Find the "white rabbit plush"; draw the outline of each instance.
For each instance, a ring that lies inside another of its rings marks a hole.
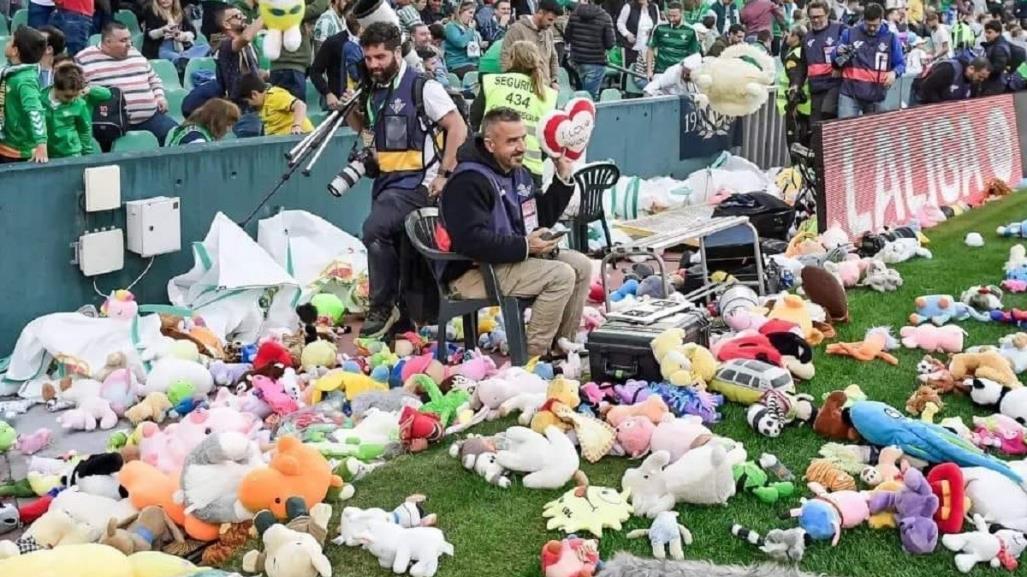
[[[670,454],[666,451],[657,451],[644,460],[640,467],[627,470],[622,479],[622,487],[630,492],[635,514],[654,518],[660,513],[672,510],[678,502],[700,505],[723,504],[737,491],[732,473],[732,466],[745,460],[746,454],[739,444],[728,453],[720,443],[711,443],[688,451],[675,463],[670,463]]]
[[[413,577],[433,577],[437,571],[440,557],[444,554],[454,556],[453,545],[447,542],[441,530],[431,527],[405,528],[389,521],[375,520],[369,523],[367,530],[359,535],[358,540],[367,550],[378,558],[381,567],[392,570],[396,574],[408,573]]]
[[[545,437],[525,427],[512,427],[505,432],[505,447],[497,453],[497,463],[505,469],[516,472],[527,473],[523,480],[524,487],[535,489],[558,489],[570,481],[579,466],[579,455],[573,443],[560,429],[554,426],[548,426]]]

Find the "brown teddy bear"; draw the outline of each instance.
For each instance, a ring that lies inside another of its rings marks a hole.
[[[160,506],[147,506],[140,511],[135,519],[124,529],[118,528],[118,520],[113,518],[109,521],[105,535],[99,540],[100,544],[111,546],[127,555],[142,551],[159,550],[165,542],[173,541],[179,543],[184,542],[184,535]]]
[[[844,391],[834,391],[828,395],[817,415],[813,426],[814,432],[826,439],[856,442],[860,440],[859,434],[844,415],[844,410],[848,397]]]
[[[167,412],[173,407],[165,394],[161,392],[151,392],[141,401],[127,410],[124,415],[131,421],[134,426],[144,421],[152,421],[159,424],[166,418]]]

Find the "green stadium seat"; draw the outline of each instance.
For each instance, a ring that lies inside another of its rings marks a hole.
[[[0,36],[5,36],[9,34],[10,30],[7,19],[6,15],[0,13]]]
[[[455,73],[449,72],[448,76],[450,87],[455,89],[458,87],[462,86],[461,80],[459,78]]]
[[[115,141],[112,147],[112,152],[125,152],[155,150],[160,148],[160,144],[155,136],[151,133],[147,131],[129,131]]]
[[[562,108],[573,96],[573,92],[569,88],[565,88],[561,87],[558,93],[557,102],[557,106]]]
[[[308,116],[314,113],[322,111],[321,100],[321,96],[312,82],[309,78],[306,81],[305,99],[308,112]]]
[[[572,93],[572,98],[582,98],[586,99],[590,101],[592,100],[592,96],[590,92],[582,90],[579,90]]]
[[[103,151],[99,142],[95,137],[91,137],[93,149],[93,154],[101,154],[104,152]]]
[[[569,74],[567,70],[562,67],[558,67],[558,82],[561,87],[569,87],[571,86]]]
[[[623,97],[619,89],[613,88],[608,88],[603,90],[600,94],[600,102],[621,101]]]
[[[315,127],[321,124],[326,119],[330,112],[326,111],[309,112],[308,108],[308,117],[312,123]]]
[[[174,119],[179,122],[184,121],[184,116],[182,112],[182,104],[189,91],[181,88],[176,88],[169,90],[165,89],[165,95],[168,102],[168,114]]]
[[[94,34],[89,37],[88,46],[98,46],[101,41],[101,34]]]
[[[9,30],[12,32],[16,30],[23,25],[27,25],[28,17],[28,13],[27,9],[23,8],[18,10],[14,13],[13,17],[10,23]]]
[[[479,75],[477,71],[470,71],[465,74],[462,84],[464,90],[468,90],[476,92],[478,87],[479,81]]]
[[[170,61],[162,59],[154,59],[150,61],[151,66],[160,78],[166,91],[183,87],[182,86],[176,67]]]
[[[195,43],[199,45],[208,45],[210,44],[207,38],[203,33],[196,29]]]
[[[194,87],[192,78],[193,72],[200,70],[207,70],[214,72],[216,68],[216,63],[215,59],[208,57],[200,58],[190,59],[186,65],[184,77],[184,86],[187,90],[191,90]]]
[[[136,34],[141,32],[141,28],[137,16],[131,10],[123,9],[117,12],[115,16],[115,20],[125,25],[132,34]]]
[[[132,35],[132,45],[138,50],[142,51],[143,41],[143,35],[140,31],[140,33],[136,33]]]

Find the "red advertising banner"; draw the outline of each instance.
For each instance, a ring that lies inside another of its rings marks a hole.
[[[998,178],[1015,187],[1023,175],[1012,94],[918,107],[896,112],[828,122],[821,126],[820,166],[821,188],[818,201],[820,227],[825,228],[837,225],[855,239],[864,232],[909,223],[924,205],[944,206],[968,199],[984,190],[989,179]]]

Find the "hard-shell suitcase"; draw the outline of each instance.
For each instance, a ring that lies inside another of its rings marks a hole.
[[[662,381],[660,369],[651,349],[650,342],[668,328],[680,328],[684,330],[686,342],[692,342],[709,347],[711,318],[704,308],[692,308],[646,325],[617,320],[610,321],[590,333],[586,344],[592,380],[598,382],[622,382],[628,379],[642,379],[650,381]]]

